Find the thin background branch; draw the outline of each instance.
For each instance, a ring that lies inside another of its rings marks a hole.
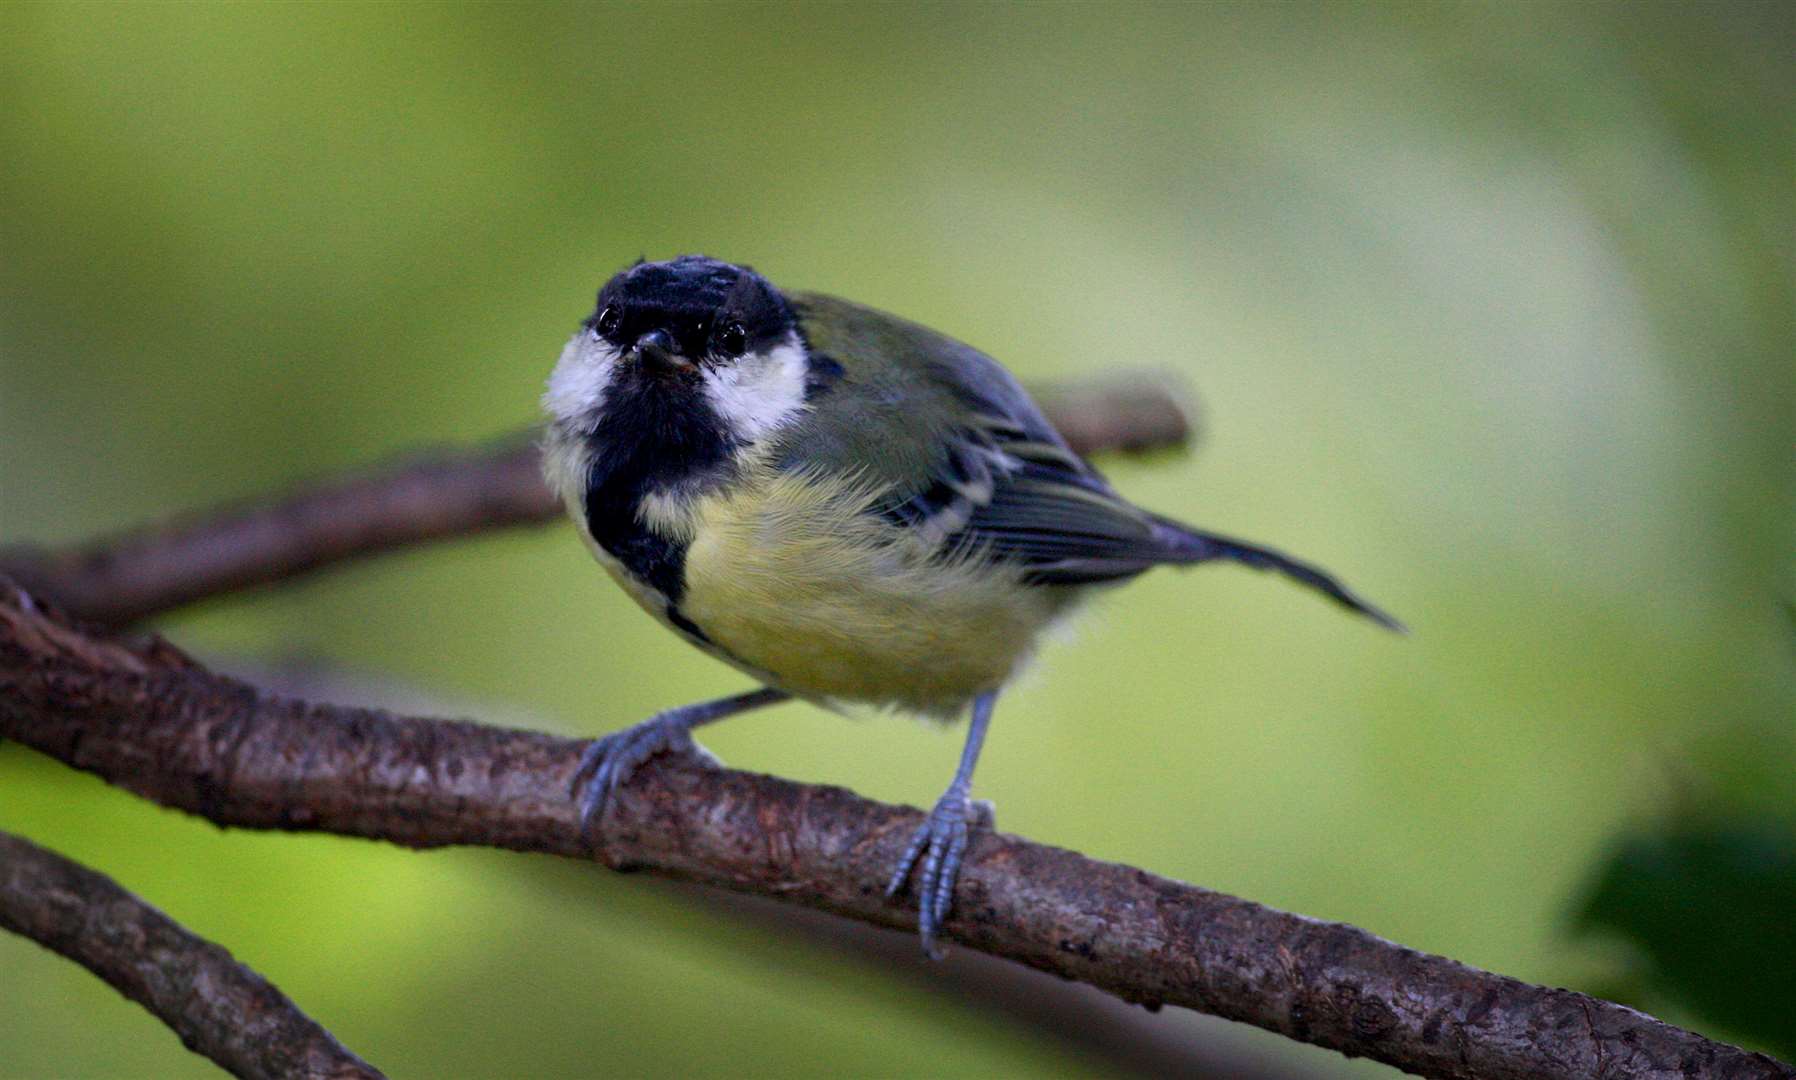
[[[252,501],[63,550],[0,549],[0,572],[84,622],[121,626],[206,597],[285,580],[340,561],[483,531],[559,521],[563,512],[541,477],[535,432],[526,432],[479,449],[444,451],[316,483],[277,499]],[[1141,451],[1184,444],[1191,436],[1190,408],[1171,379],[1137,372],[1041,389],[1038,396],[1044,410],[1078,452]]]
[[[209,1058],[234,1075],[259,1080],[298,1076],[350,1080],[375,1080],[382,1075],[346,1049],[269,982],[236,961],[224,948],[198,938],[106,877],[10,834],[0,832],[0,924],[86,967],[169,1026],[188,1048]]]
[[[86,634],[9,588],[0,597],[0,733],[153,800],[226,826],[328,831],[421,847],[474,844],[576,857],[765,896],[908,932],[914,915],[882,897],[883,879],[921,814],[859,798],[848,791],[669,760],[653,761],[615,799],[599,850],[588,847],[567,791],[585,743],[547,735],[283,699],[208,671],[164,642],[132,643]],[[1351,926],[1313,920],[1004,834],[984,833],[971,845],[945,938],[1106,990],[1131,1002],[1182,1005],[1429,1076],[1521,1080],[1621,1077],[1796,1078],[1796,1070],[1586,995],[1527,984],[1398,946]]]

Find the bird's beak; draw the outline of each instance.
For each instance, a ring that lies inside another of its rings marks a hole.
[[[640,363],[646,368],[666,373],[689,370],[695,366],[690,360],[678,354],[672,338],[665,330],[655,329],[644,334],[636,340],[634,353]]]

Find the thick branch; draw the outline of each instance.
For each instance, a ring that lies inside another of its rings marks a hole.
[[[381,1074],[348,1051],[269,982],[235,960],[225,949],[195,936],[106,877],[12,835],[0,832],[0,926],[23,935],[87,968],[171,1027],[186,1045],[240,1078],[379,1078]]]
[[[1000,1026],[1026,1030],[1030,1040],[1058,1045],[1075,1058],[1100,1062],[1115,1076],[1214,1078],[1233,1080],[1308,1080],[1326,1071],[1323,1066],[1304,1067],[1266,1058],[1255,1039],[1214,1018],[1195,1014],[1175,1018],[1132,1006],[1089,985],[1064,980],[971,950],[955,950],[938,962],[922,963],[915,937],[755,895],[714,889],[685,882],[667,882],[659,895],[733,923],[747,935],[787,942],[792,949],[818,949],[941,1000],[962,1015],[979,1015]],[[391,710],[449,716],[454,709],[441,695],[407,682],[312,660],[263,664],[236,658],[232,671],[270,693],[316,700],[370,702]],[[561,888],[580,889],[581,875],[557,873],[543,879]],[[528,709],[506,706],[508,724],[530,724]]]
[[[560,508],[541,479],[533,432],[479,449],[444,452],[325,481],[277,499],[232,506],[69,549],[49,551],[26,548],[0,550],[0,572],[86,622],[122,626],[205,597],[288,579],[339,561],[493,529],[557,520]],[[1191,434],[1187,411],[1166,380],[1135,374],[1046,389],[1039,396],[1044,409],[1079,452],[1134,451],[1183,444]]]
[[[805,905],[874,924],[909,929],[915,915],[883,899],[883,880],[919,818],[918,811],[873,803],[841,790],[669,760],[648,765],[614,803],[599,852],[583,842],[567,790],[584,744],[551,736],[277,698],[203,669],[165,644],[128,645],[75,632],[10,588],[0,595],[0,737],[12,738],[154,800],[228,826],[331,831],[420,847],[473,844],[588,858]],[[1097,986],[1130,1001],[1191,1007],[1429,1076],[1517,1080],[1602,1077],[1796,1077],[1796,1070],[1584,995],[1522,983],[1398,946],[1351,926],[1309,919],[1007,835],[983,834],[969,851],[946,937],[976,949]]]

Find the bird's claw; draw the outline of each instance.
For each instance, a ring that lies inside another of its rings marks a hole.
[[[939,960],[943,954],[936,942],[936,936],[952,905],[954,888],[963,857],[974,829],[991,827],[995,818],[991,802],[972,800],[964,789],[949,788],[913,835],[886,888],[886,895],[893,898],[901,892],[920,857],[922,862],[918,885],[919,929],[925,954]]]
[[[615,790],[629,779],[637,769],[651,757],[664,753],[698,757],[713,765],[718,761],[692,739],[689,725],[676,715],[662,714],[641,723],[595,740],[588,745],[570,784],[570,794],[578,797],[582,830],[590,831],[597,826]]]

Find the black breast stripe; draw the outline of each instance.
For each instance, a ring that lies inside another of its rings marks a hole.
[[[675,606],[670,604],[666,612],[669,622],[686,634],[708,645],[716,646],[715,642],[695,623],[688,618]]]
[[[638,514],[643,497],[725,467],[733,444],[722,423],[699,393],[672,393],[640,377],[622,378],[608,390],[605,408],[590,442],[594,452],[586,483],[585,520],[595,542],[621,563],[629,574],[660,592],[675,606],[683,595],[686,546],[646,527]]]

